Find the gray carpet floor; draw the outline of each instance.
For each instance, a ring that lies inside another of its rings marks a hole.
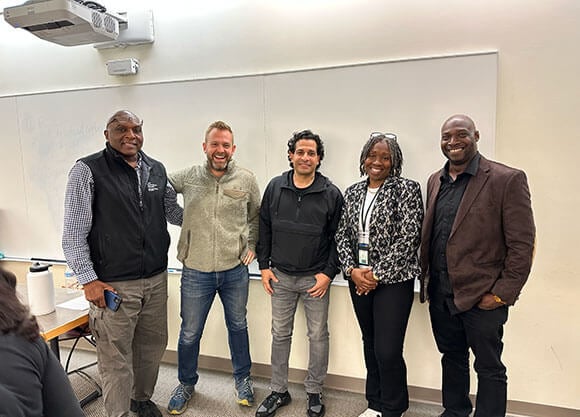
[[[186,412],[181,415],[185,417],[253,417],[257,406],[270,392],[268,388],[269,381],[264,378],[254,378],[256,405],[252,407],[241,407],[235,401],[233,381],[231,375],[221,372],[206,370],[200,370],[200,378],[194,395]],[[326,389],[323,397],[326,407],[326,417],[357,417],[366,407],[366,402],[363,395],[350,392]],[[175,365],[162,364],[156,389],[152,400],[156,402],[164,415],[170,416],[165,410],[172,390],[177,382],[177,370]],[[306,416],[306,396],[302,384],[290,384],[289,390],[293,399],[289,405],[281,408],[276,412],[276,417],[283,417]],[[437,417],[442,410],[438,405],[411,402],[409,410],[405,413],[405,417]],[[71,374],[70,379],[77,396],[81,398],[93,390],[93,386],[79,375]],[[101,397],[83,407],[87,417],[106,417]],[[75,351],[72,362],[72,368],[94,360],[94,354],[84,351]],[[86,372],[98,380],[97,367],[87,368]],[[65,350],[62,358],[66,358]]]

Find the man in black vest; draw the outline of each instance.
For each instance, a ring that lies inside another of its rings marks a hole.
[[[84,289],[85,296],[90,303],[90,326],[97,343],[97,358],[103,385],[104,404],[108,417],[128,417],[130,409],[140,417],[161,417],[161,412],[150,399],[157,380],[159,364],[167,343],[167,252],[170,240],[166,220],[173,224],[181,225],[183,212],[177,203],[175,192],[168,182],[164,166],[141,151],[143,143],[142,120],[128,110],[117,111],[108,121],[104,133],[107,142],[104,150],[77,161],[70,172],[66,191],[64,225],[62,246],[68,265],[73,269]],[[117,311],[106,308],[104,295],[105,290],[114,291],[123,299]]]

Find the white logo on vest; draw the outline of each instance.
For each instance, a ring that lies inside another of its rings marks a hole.
[[[158,184],[153,183],[149,182],[147,184],[147,188],[148,192],[160,191],[159,190],[159,188]]]

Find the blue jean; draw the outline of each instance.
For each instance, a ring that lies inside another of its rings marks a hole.
[[[223,306],[234,377],[237,383],[250,374],[251,363],[246,315],[249,287],[249,275],[247,266],[240,265],[229,270],[216,272],[203,272],[191,269],[184,266],[181,279],[181,315],[182,321],[178,344],[178,379],[182,384],[195,385],[199,377],[197,372],[200,343],[207,317],[216,294],[219,294]]]
[[[307,327],[307,336],[309,340],[309,354],[308,371],[304,382],[306,393],[321,393],[323,384],[327,371],[329,356],[329,339],[328,324],[329,290],[322,298],[312,297],[306,292],[316,284],[315,276],[292,276],[275,269],[273,270],[279,282],[270,282],[274,291],[271,297],[272,311],[272,340],[271,355],[272,377],[270,387],[272,391],[285,392],[288,388],[288,376],[289,360],[295,314],[299,300],[302,300],[306,317]]]

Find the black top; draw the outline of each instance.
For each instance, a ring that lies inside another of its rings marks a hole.
[[[296,188],[293,182],[293,171],[291,170],[271,180],[264,193],[260,209],[259,238],[256,249],[260,269],[275,267],[287,274],[302,276],[322,272],[332,279],[339,272],[336,244],[334,237],[339,223],[343,200],[340,190],[327,178],[317,171],[312,186],[302,189]]]
[[[11,393],[14,398],[18,401],[21,409],[26,417],[81,417],[85,416],[73,391],[67,376],[58,360],[50,350],[47,344],[40,337],[31,342],[18,335],[10,334],[0,334],[0,386]]]
[[[22,406],[19,400],[15,397],[13,393],[6,388],[0,383],[0,417],[26,417],[23,410]]]
[[[453,297],[453,291],[448,276],[446,253],[447,244],[458,209],[469,180],[476,174],[479,166],[480,155],[478,152],[470,162],[465,171],[454,180],[449,176],[449,162],[446,163],[444,173],[440,176],[441,186],[437,196],[435,210],[432,233],[431,234],[430,269],[432,278],[429,283],[429,291],[431,299],[437,299]]]

